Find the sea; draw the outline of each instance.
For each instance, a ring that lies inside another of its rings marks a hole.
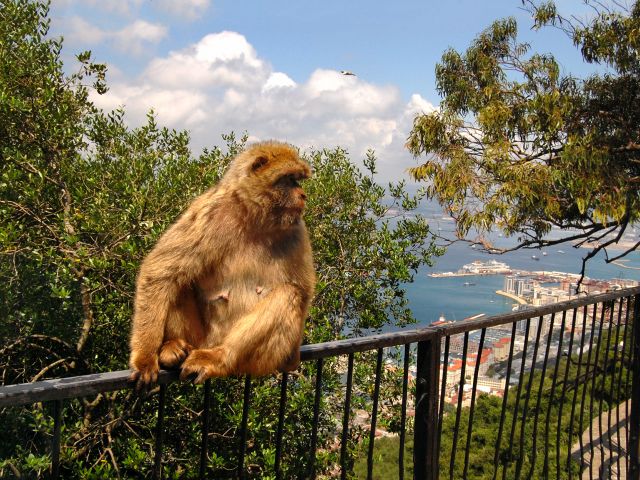
[[[579,274],[582,267],[582,259],[590,250],[586,248],[577,248],[567,243],[545,248],[541,250],[523,249],[501,254],[491,254],[481,251],[480,247],[473,249],[469,243],[459,242],[448,246],[444,256],[434,258],[434,264],[431,268],[426,266],[417,271],[413,283],[405,285],[410,307],[418,321],[418,326],[426,326],[443,317],[447,320],[460,320],[480,314],[493,315],[511,311],[514,305],[513,300],[497,294],[496,290],[502,289],[504,282],[504,275],[495,275],[452,277],[430,277],[429,273],[440,272],[456,272],[464,265],[477,260],[483,261],[492,260],[503,262],[514,269],[530,271],[555,271]],[[621,260],[622,266],[606,262],[603,252],[588,261],[585,272],[587,277],[600,280],[621,279],[640,280],[640,252],[634,251]],[[450,238],[453,230],[453,220],[433,212],[424,215],[429,221],[433,231]],[[499,234],[493,234],[491,239],[496,246],[507,247],[515,244],[515,240],[502,238]],[[626,241],[640,241],[640,227],[636,232],[633,228],[625,237]],[[559,231],[551,231],[551,237],[560,235]],[[610,255],[620,253],[611,249]]]

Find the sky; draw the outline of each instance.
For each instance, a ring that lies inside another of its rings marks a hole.
[[[274,139],[289,142],[303,149],[345,147],[357,164],[370,148],[376,152],[380,175],[385,181],[406,177],[406,169],[418,163],[403,147],[416,114],[435,110],[441,100],[436,91],[434,68],[447,48],[464,51],[476,36],[496,19],[511,16],[517,18],[521,39],[531,44],[534,51],[554,53],[564,72],[582,76],[590,71],[567,37],[556,29],[533,32],[531,19],[520,0],[370,1],[196,0],[53,0],[50,13],[52,35],[64,37],[63,57],[67,71],[73,71],[75,54],[91,49],[94,60],[108,64],[107,80],[110,90],[106,95],[92,95],[95,103],[108,111],[123,106],[129,126],[141,126],[149,109],[155,110],[160,125],[190,131],[194,154],[204,147],[223,146],[222,134],[247,132],[251,141]],[[578,0],[559,0],[557,5],[564,14],[587,18],[591,10]],[[352,71],[354,76],[340,74],[341,70]]]

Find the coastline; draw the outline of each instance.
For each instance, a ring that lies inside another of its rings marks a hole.
[[[522,298],[514,294],[509,293],[499,289],[495,291],[496,294],[504,296],[509,298],[517,302],[521,305],[528,305],[528,302]]]

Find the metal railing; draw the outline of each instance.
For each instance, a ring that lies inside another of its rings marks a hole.
[[[316,476],[316,457],[324,362],[331,357],[347,355],[343,386],[345,390],[340,449],[340,478],[348,477],[347,440],[349,434],[355,353],[377,350],[367,453],[367,478],[373,477],[375,441],[382,369],[385,362],[385,349],[403,347],[401,411],[398,458],[398,476],[404,478],[409,392],[411,386],[412,352],[416,352],[415,369],[415,416],[413,432],[413,470],[415,479],[472,478],[489,474],[494,478],[623,478],[640,480],[640,330],[637,326],[640,303],[640,286],[532,309],[432,327],[303,346],[301,353],[302,362],[316,362],[312,430],[307,465],[310,479]],[[54,402],[54,423],[51,450],[51,477],[58,477],[60,469],[60,437],[64,400],[130,387],[127,370],[0,387],[0,408],[42,402]],[[176,372],[161,371],[159,378],[159,403],[155,433],[154,478],[162,476],[164,417],[168,383],[178,381]],[[487,402],[479,383],[492,377],[499,386],[499,414],[492,425],[480,425],[477,410]],[[251,400],[252,379],[246,376],[238,450],[237,477],[246,476],[247,421]],[[275,445],[275,477],[282,478],[282,448],[289,375],[282,374]],[[207,477],[207,470],[211,384],[207,381],[204,388],[199,478]],[[494,349],[493,377],[486,376],[485,346],[501,337],[501,355]],[[471,454],[481,449],[493,460],[479,465],[470,461]],[[479,438],[488,427],[495,437]]]

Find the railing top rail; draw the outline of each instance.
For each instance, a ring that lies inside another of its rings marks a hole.
[[[301,346],[301,360],[305,361],[393,346],[399,346],[424,340],[437,336],[441,337],[508,324],[518,321],[573,309],[596,303],[600,303],[640,294],[640,286],[613,292],[589,296],[545,306],[472,320],[462,321],[437,327],[426,327],[322,343]],[[12,385],[0,386],[0,407],[24,405],[31,403],[87,396],[103,392],[131,388],[129,380],[130,370],[116,371]],[[158,383],[165,384],[178,380],[178,373],[174,371],[160,371]]]
[[[594,295],[585,296],[575,299],[538,307],[531,308],[515,312],[508,313],[445,325],[441,328],[445,336],[508,324],[518,321],[574,309],[593,304],[612,301],[624,297],[628,297],[640,294],[640,286]]]

